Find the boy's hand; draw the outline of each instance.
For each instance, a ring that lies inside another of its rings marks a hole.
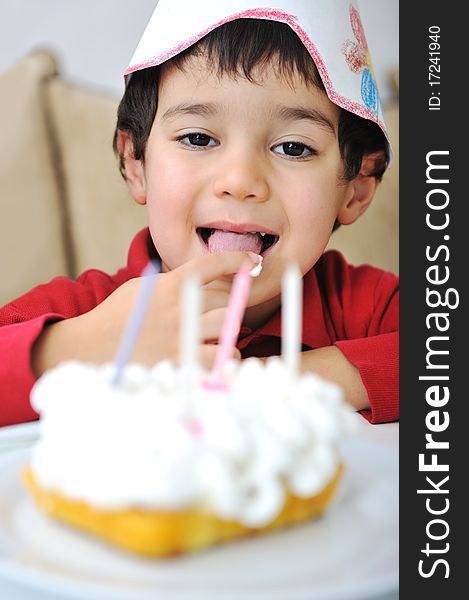
[[[178,363],[180,350],[180,330],[182,317],[181,300],[182,287],[187,277],[194,274],[198,276],[202,286],[202,310],[200,326],[201,340],[199,359],[205,367],[210,368],[214,361],[217,349],[216,342],[221,332],[229,297],[229,285],[225,291],[209,285],[224,276],[235,274],[247,260],[256,266],[256,259],[247,252],[225,252],[205,255],[186,263],[173,271],[159,275],[152,298],[131,359],[150,366],[163,359],[168,359]],[[134,307],[141,283],[141,277],[126,282],[94,309],[80,316],[52,324],[46,327],[33,348],[32,365],[35,375],[39,376],[47,369],[66,359],[74,359],[98,363],[114,361],[130,314]],[[239,352],[235,350],[235,357],[240,358]]]

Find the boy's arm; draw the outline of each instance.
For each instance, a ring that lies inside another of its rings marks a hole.
[[[0,427],[37,419],[37,415],[30,405],[29,398],[30,391],[35,381],[35,377],[31,368],[31,354],[33,345],[49,320],[60,318],[58,315],[46,314],[21,323],[16,323],[0,327]]]
[[[361,339],[341,341],[332,346],[302,352],[302,370],[314,372],[338,384],[343,388],[347,401],[358,410],[362,411],[362,415],[372,423],[392,422],[399,419],[399,392],[398,388],[399,374],[399,337],[398,333],[394,332]]]
[[[160,274],[146,309],[145,318],[132,353],[132,360],[150,366],[164,359],[177,362],[180,354],[178,335],[182,312],[180,304],[182,285],[189,276],[197,274],[201,282],[203,292],[203,307],[200,317],[200,343],[198,348],[199,360],[207,369],[212,365],[217,347],[208,341],[219,338],[229,298],[228,291],[203,288],[221,277],[235,274],[247,260],[253,266],[258,265],[258,258],[241,251],[209,254],[187,262],[171,272]],[[136,304],[141,285],[141,278],[134,278],[125,282],[93,309],[76,317],[56,323],[46,328],[36,343],[31,356],[33,372],[39,377],[48,369],[54,367],[64,360],[77,360],[101,364],[114,360],[118,350],[130,315]],[[240,356],[237,350],[234,356]]]
[[[75,281],[61,275],[44,284],[36,287],[0,309],[0,426],[29,421],[35,419],[37,415],[30,406],[29,395],[37,374],[33,372],[32,364],[33,354],[43,333],[47,331],[60,321],[72,319],[91,310],[131,276],[136,269],[136,265],[144,264],[147,259],[147,231],[142,229],[133,240],[129,253],[129,265],[112,276],[94,269],[85,272]]]
[[[29,405],[29,394],[36,377],[63,360],[72,359],[100,363],[112,361],[116,354],[126,325],[140,288],[139,277],[124,282],[102,300],[97,297],[96,288],[85,287],[82,292],[88,297],[86,306],[82,298],[79,311],[75,305],[80,302],[79,293],[51,294],[50,285],[37,288],[24,297],[0,310],[0,426],[31,420],[37,416]],[[257,257],[253,257],[244,252],[229,252],[205,255],[159,277],[133,356],[134,360],[150,365],[164,358],[177,360],[179,353],[177,332],[179,328],[181,286],[187,277],[197,273],[202,283],[207,284],[221,277],[236,273],[247,260],[254,266],[258,264]],[[201,337],[203,342],[199,349],[200,361],[212,365],[217,347],[204,341],[218,338],[223,323],[229,296],[227,291],[207,290],[201,320]],[[61,313],[47,312],[59,304],[63,307]],[[76,281],[65,284],[77,286]],[[67,311],[66,304],[74,304]],[[26,305],[31,305],[30,310],[26,310]],[[37,316],[35,312],[45,311]],[[90,308],[84,312],[83,306]]]
[[[347,402],[358,410],[370,409],[370,405],[367,392],[361,378],[358,370],[353,364],[349,362],[338,348],[334,346],[330,346],[302,352],[301,368],[303,372],[313,372],[326,379],[336,383],[343,388]]]
[[[347,400],[355,407],[373,424],[398,420],[399,416],[399,333],[399,280],[395,275],[367,265],[353,266],[348,264],[339,252],[331,251],[325,254],[315,270],[318,283],[314,279],[306,282],[306,298],[312,299],[306,307],[305,331],[309,333],[310,339],[304,337],[303,342],[313,348],[324,347],[304,353],[304,368],[320,374],[344,386]],[[322,302],[322,310],[317,312],[318,297]]]
[[[32,368],[33,350],[44,332],[56,323],[65,319],[69,319],[90,310],[113,290],[120,282],[99,271],[86,272],[76,281],[63,277],[58,277],[43,285],[38,286],[0,309],[0,427],[33,420],[38,417],[29,403],[29,395],[36,378]]]
[[[97,272],[93,280],[87,285],[62,277],[55,278],[47,284],[39,286],[0,309],[0,427],[37,419],[37,415],[30,405],[29,396],[37,375],[33,370],[32,357],[38,341],[45,331],[90,309],[113,288],[111,284]]]

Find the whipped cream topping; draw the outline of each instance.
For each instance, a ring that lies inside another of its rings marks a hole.
[[[259,264],[251,269],[250,274],[251,276],[255,278],[259,276],[261,274],[263,266],[263,257],[262,255],[258,255],[259,260]]]
[[[224,519],[232,519],[253,527],[263,526],[272,521],[282,509],[287,491],[303,498],[318,494],[334,475],[338,465],[337,442],[357,428],[359,418],[345,402],[340,387],[307,373],[292,382],[281,358],[273,357],[264,362],[254,358],[230,363],[228,391],[205,390],[202,382],[206,374],[200,369],[185,370],[163,361],[150,369],[134,364],[127,365],[118,387],[110,385],[114,367],[67,362],[45,373],[32,389],[31,404],[40,415],[41,438],[33,450],[31,465],[35,476],[44,488],[56,491],[71,499],[82,500],[100,509],[115,510],[132,508],[174,510],[189,508],[210,511]]]

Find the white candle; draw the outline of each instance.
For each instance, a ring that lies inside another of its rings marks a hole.
[[[297,264],[290,264],[287,268],[282,279],[282,354],[291,378],[295,378],[298,374],[301,354],[302,330],[302,276]]]
[[[199,281],[196,277],[192,276],[187,278],[183,286],[182,295],[182,318],[180,334],[180,359],[182,367],[193,367],[197,365],[198,357],[198,348],[200,336],[200,324],[199,326],[201,300],[200,285]]]

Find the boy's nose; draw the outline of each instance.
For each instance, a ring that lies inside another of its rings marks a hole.
[[[244,156],[227,160],[221,165],[214,180],[214,192],[217,197],[224,198],[230,197],[239,200],[250,200],[263,202],[269,197],[269,187],[260,162],[251,156]]]

